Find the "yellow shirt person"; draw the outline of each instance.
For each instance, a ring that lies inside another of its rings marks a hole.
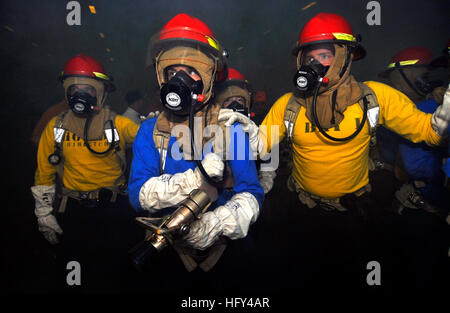
[[[105,187],[113,186],[115,182],[122,174],[119,160],[114,149],[104,155],[99,156],[94,154],[87,149],[84,140],[67,130],[64,135],[63,145],[64,167],[63,186],[69,189],[80,191],[90,191]],[[54,117],[47,125],[43,133],[38,147],[37,160],[38,165],[35,174],[35,185],[54,185],[56,177],[56,167],[48,162],[48,156],[54,152],[54,128],[57,117]],[[117,115],[115,119],[115,125],[120,137],[120,149],[124,150],[126,144],[133,142],[139,127],[136,123],[125,117]],[[101,140],[89,141],[90,146],[95,150],[100,152],[108,149],[109,144],[105,136]]]
[[[369,183],[368,172],[370,134],[368,122],[363,129],[354,139],[344,142],[334,142],[324,137],[305,115],[306,109],[302,107],[296,121],[293,136],[293,178],[301,188],[310,193],[325,198],[336,198],[357,191]],[[433,130],[430,122],[432,115],[421,112],[404,94],[384,84],[372,81],[365,82],[376,94],[380,109],[379,123],[414,142],[423,141],[430,145],[438,145],[441,139]],[[271,142],[271,125],[279,125],[279,141],[283,140],[287,131],[283,122],[284,112],[288,101],[293,93],[287,93],[278,99],[272,107],[263,122],[260,130],[267,129],[267,133],[263,133],[262,137],[267,139],[266,143],[269,151],[272,146],[279,142]],[[332,136],[339,138],[347,137],[356,131],[363,117],[363,112],[359,104],[355,103],[354,105],[348,106],[344,113],[344,118],[339,125],[326,131]]]

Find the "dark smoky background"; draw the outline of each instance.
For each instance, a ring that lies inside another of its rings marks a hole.
[[[125,94],[132,89],[141,89],[153,103],[159,101],[156,95],[158,89],[153,70],[145,70],[145,59],[149,38],[176,14],[184,12],[200,19],[209,25],[218,40],[229,52],[228,65],[241,71],[255,89],[265,91],[267,95],[267,111],[279,96],[291,90],[294,61],[291,50],[304,24],[318,12],[328,12],[340,14],[350,22],[355,33],[360,35],[368,56],[353,64],[352,72],[358,80],[379,80],[376,75],[386,67],[391,57],[400,49],[415,45],[422,45],[431,49],[436,56],[440,55],[449,37],[449,22],[450,2],[445,0],[413,1],[409,0],[391,1],[378,1],[381,6],[381,25],[368,26],[366,18],[370,11],[366,8],[368,0],[339,1],[261,0],[257,1],[239,0],[214,1],[210,0],[104,0],[78,1],[81,5],[81,26],[69,26],[66,22],[68,1],[16,0],[1,0],[0,13],[1,123],[3,180],[2,231],[3,238],[2,255],[4,284],[14,290],[39,290],[39,282],[45,277],[45,273],[35,273],[34,264],[39,249],[47,249],[44,243],[35,238],[39,236],[33,213],[34,204],[29,189],[33,182],[36,150],[30,141],[32,129],[45,110],[63,99],[63,89],[57,78],[67,60],[80,52],[99,60],[114,78],[117,89],[108,99],[108,103],[119,113],[126,109]],[[96,14],[90,12],[89,5],[95,6]]]

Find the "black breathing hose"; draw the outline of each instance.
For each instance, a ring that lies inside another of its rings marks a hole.
[[[195,105],[192,105],[190,109],[189,120],[189,125],[191,141],[191,149],[193,153],[193,156],[195,160],[200,171],[205,178],[209,184],[219,188],[223,187],[225,182],[225,178],[220,181],[216,181],[208,175],[201,162],[201,158],[197,158],[197,152],[195,146],[194,125],[194,115]],[[226,166],[226,162],[224,162],[225,167]],[[224,171],[224,176],[225,174],[225,169]]]
[[[86,146],[90,152],[95,153],[93,154],[101,155],[105,154],[109,152],[113,149],[115,138],[115,134],[112,120],[108,120],[107,122],[109,122],[111,126],[112,136],[112,140],[107,150],[100,152],[93,150],[90,146],[88,140],[88,130],[91,120],[92,116],[88,116],[85,123],[84,132],[84,139]]]
[[[321,134],[327,138],[333,141],[341,142],[350,140],[357,136],[362,129],[366,121],[368,108],[367,101],[365,97],[363,98],[364,104],[364,108],[363,119],[361,123],[355,132],[351,135],[347,137],[341,138],[336,138],[331,136],[324,131],[319,122],[317,116],[316,108],[316,104],[319,88],[320,90],[321,83],[318,83],[317,86],[314,91],[313,102],[313,116],[314,122],[318,128]]]

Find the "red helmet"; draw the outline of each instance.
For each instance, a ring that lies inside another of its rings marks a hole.
[[[216,93],[217,93],[216,98],[217,102],[221,104],[229,98],[233,96],[239,96],[243,97],[246,101],[247,108],[248,107],[250,111],[252,106],[253,100],[253,91],[251,86],[245,78],[240,72],[233,68],[228,68],[228,75],[225,81],[217,84]]]
[[[107,76],[106,72],[101,64],[95,59],[89,56],[82,54],[80,54],[68,60],[60,76],[60,79],[62,82],[65,78],[73,76],[83,77],[87,77],[95,79],[101,81],[105,83],[105,88],[107,92],[111,92],[115,90],[115,86],[112,82],[112,78]]]
[[[221,83],[219,89],[224,88],[227,86],[234,85],[238,86],[246,90],[251,94],[252,92],[251,87],[248,81],[240,72],[233,68],[228,68],[228,74],[225,81]]]
[[[346,19],[339,15],[331,13],[319,13],[310,20],[303,28],[299,36],[295,47],[292,52],[296,56],[300,49],[306,46],[319,43],[342,43],[351,46],[355,48],[354,53],[353,60],[358,60],[364,57],[366,53],[362,46],[359,43],[359,36],[355,37],[352,28]]]
[[[432,52],[427,48],[420,46],[413,46],[415,47],[410,47],[402,50],[395,54],[388,65],[386,70],[380,73],[379,76],[383,77],[387,77],[390,72],[395,69],[406,66],[429,66],[433,58]]]
[[[200,48],[209,54],[211,54],[218,59],[218,71],[222,70],[226,62],[227,53],[221,46],[210,29],[205,23],[198,19],[183,13],[177,15],[173,18],[151,39],[149,53],[147,60],[147,66],[154,62],[155,58],[159,52],[169,46],[176,44],[192,45]]]
[[[246,81],[245,77],[238,71],[237,70],[233,68],[229,68],[228,71],[228,75],[227,80],[239,80]]]

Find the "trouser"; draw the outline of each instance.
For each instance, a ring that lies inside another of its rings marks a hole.
[[[111,292],[133,290],[139,286],[139,278],[135,273],[128,258],[127,252],[135,243],[144,238],[144,232],[134,221],[136,214],[129,204],[127,197],[119,196],[115,203],[104,201],[97,202],[95,206],[72,199],[68,201],[65,213],[57,214],[57,219],[64,233],[59,244],[57,258],[60,285],[64,291],[101,292]],[[81,286],[70,286],[66,283],[68,277],[73,281],[75,277],[71,275],[73,267],[67,269],[67,264],[72,261],[78,262],[81,271]]]
[[[271,218],[271,220],[262,220],[264,226],[263,245],[266,249],[260,251],[260,259],[265,265],[266,270],[264,274],[270,282],[265,289],[277,293],[284,294],[287,289],[306,296],[310,294],[319,295],[334,295],[351,294],[355,295],[380,289],[369,289],[366,279],[369,272],[367,266],[370,261],[376,261],[380,263],[382,268],[384,290],[393,290],[393,280],[391,273],[396,274],[392,269],[395,258],[395,252],[398,245],[394,234],[396,230],[392,223],[384,219],[384,215],[378,216],[378,212],[383,212],[374,202],[371,193],[365,193],[359,197],[353,196],[343,197],[341,203],[348,211],[332,210],[318,206],[311,208],[300,202],[296,192],[289,192],[282,188],[286,181],[280,182],[275,186],[278,192],[270,195],[264,209],[275,211],[270,215],[262,211],[262,218]],[[360,211],[376,212],[375,218],[364,219]],[[270,202],[272,206],[267,207]]]

